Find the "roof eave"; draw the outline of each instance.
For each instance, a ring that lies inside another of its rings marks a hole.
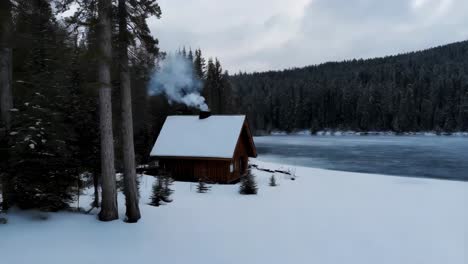
[[[154,158],[165,159],[176,159],[195,160],[216,160],[231,161],[232,159],[232,157],[213,157],[195,156],[177,156],[159,155],[151,155],[150,157]]]

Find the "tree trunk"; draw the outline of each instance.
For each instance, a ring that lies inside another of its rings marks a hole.
[[[111,91],[110,74],[111,52],[111,11],[112,9],[111,0],[99,0],[99,19],[100,33],[98,37],[99,47],[99,84],[100,82],[99,95],[100,127],[101,147],[101,166],[102,188],[102,197],[101,210],[98,218],[102,221],[110,221],[118,219],[117,197],[114,158],[114,153],[112,123],[112,112]]]
[[[141,217],[139,209],[138,201],[135,162],[133,126],[132,111],[132,102],[129,71],[127,47],[128,40],[126,0],[119,0],[119,50],[120,48],[119,60],[121,103],[122,118],[121,122],[123,147],[122,148],[123,152],[124,182],[124,190],[126,201],[126,210],[127,222],[134,223],[138,221]]]
[[[100,206],[99,189],[99,174],[96,170],[93,174],[93,180],[94,192],[94,196],[93,207],[99,208]]]
[[[12,84],[12,42],[11,38],[12,34],[12,6],[10,0],[2,0],[0,4],[0,145],[2,160],[6,164],[1,164],[2,168],[6,168],[8,165],[8,142],[7,137],[11,128],[11,110],[13,107]],[[0,173],[2,189],[2,194],[3,202],[2,204],[3,210],[7,210],[10,205],[10,186],[9,175],[6,173]]]

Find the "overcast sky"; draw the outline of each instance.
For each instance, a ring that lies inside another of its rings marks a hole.
[[[232,73],[240,71],[262,71],[297,67],[330,61],[381,56],[422,49],[453,42],[468,39],[468,0],[234,0],[159,0],[163,14],[160,20],[153,19],[149,21],[152,32],[160,41],[161,48],[166,51],[172,51],[183,46],[201,48],[206,57],[215,56],[219,58],[223,66]]]

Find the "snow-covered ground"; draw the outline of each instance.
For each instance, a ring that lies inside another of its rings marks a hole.
[[[464,182],[409,178],[344,172],[298,167],[296,171],[297,179],[293,181],[281,174],[277,174],[278,187],[268,187],[270,173],[255,171],[259,185],[259,194],[255,196],[243,196],[238,194],[238,185],[215,185],[209,193],[199,194],[195,192],[195,184],[176,182],[173,203],[160,207],[147,206],[153,178],[144,176],[141,186],[142,196],[141,202],[142,220],[136,224],[128,224],[118,221],[103,223],[96,220],[95,216],[70,213],[48,214],[48,220],[39,220],[35,213],[11,212],[8,225],[0,225],[0,263],[10,264],[23,263],[66,264],[101,263],[217,263],[265,263],[272,264],[297,263],[416,264],[464,264],[468,263],[468,183]],[[262,167],[275,168],[279,165],[254,161]],[[120,214],[124,214],[124,200],[119,196]],[[81,205],[87,204],[90,198],[82,198]]]

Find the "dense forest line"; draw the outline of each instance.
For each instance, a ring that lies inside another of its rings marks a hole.
[[[308,67],[258,73],[240,73],[230,77],[233,93],[237,98],[235,113],[247,112],[250,121],[257,134],[271,132],[272,130],[291,131],[308,129],[314,132],[320,130],[393,131],[397,132],[418,131],[443,131],[447,132],[468,130],[468,42],[465,41],[422,51],[380,58],[326,63]]]

